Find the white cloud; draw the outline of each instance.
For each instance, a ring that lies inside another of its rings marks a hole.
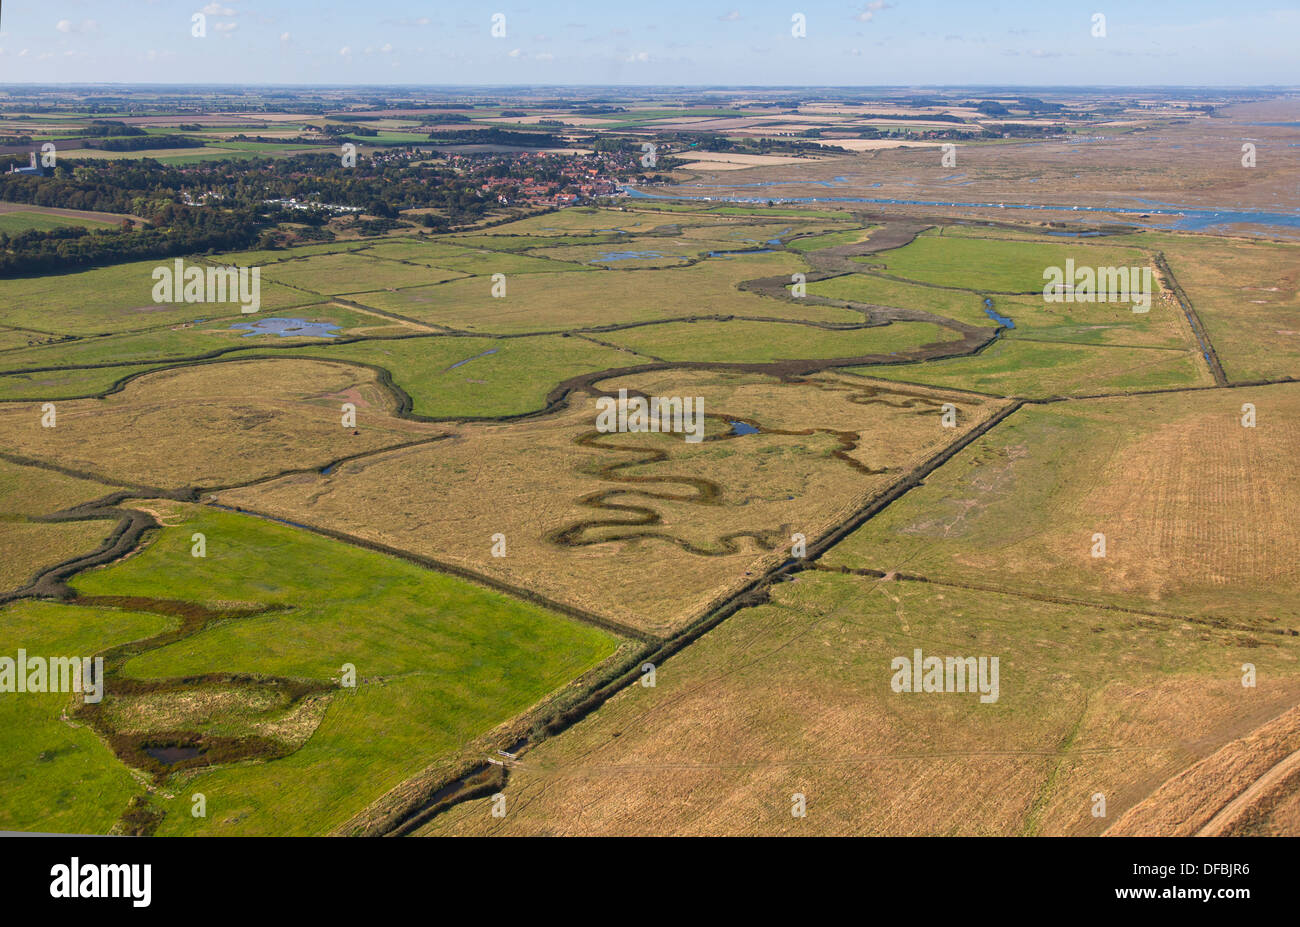
[[[509,57],[515,58],[519,58],[522,54],[522,50],[518,48],[514,48],[508,53]]]
[[[731,10],[731,11],[718,18],[722,21],[731,22],[739,21],[741,19],[741,15],[738,10]]]
[[[210,16],[216,16],[229,17],[237,15],[236,11],[217,2],[212,2],[201,9],[201,12]]]
[[[554,60],[554,55],[550,53],[540,53],[535,56],[537,60],[542,61],[550,61]]]
[[[874,14],[892,6],[882,0],[872,0],[865,5],[862,12],[858,13],[855,18],[860,22],[869,22],[873,20]]]
[[[286,31],[281,34],[280,39],[281,42],[286,42],[290,41],[290,33]]]
[[[94,19],[85,19],[78,23],[72,21],[67,19],[62,19],[57,22],[55,26],[56,30],[64,34],[83,33],[89,33],[98,31],[99,25]]]

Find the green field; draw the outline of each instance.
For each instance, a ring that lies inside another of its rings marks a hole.
[[[1088,395],[1104,392],[1210,385],[1213,381],[1198,354],[1191,350],[1142,348],[1042,342],[1000,338],[975,356],[950,358],[896,366],[868,366],[852,368],[853,372],[885,379],[972,390],[997,395],[1036,398]]]
[[[115,227],[113,223],[85,218],[79,218],[35,211],[18,210],[0,213],[0,233],[13,234],[30,230],[44,231],[71,226],[78,226],[90,229],[111,228]]]
[[[799,238],[789,243],[789,247],[795,251],[804,252],[852,244],[865,240],[869,236],[871,227],[831,232],[825,234]]]
[[[1145,266],[1150,262],[1141,250],[1102,244],[1063,243],[1038,241],[1020,242],[965,238],[946,239],[927,232],[906,246],[861,259],[869,264],[881,264],[889,274],[938,286],[950,286],[994,293],[1042,293],[1045,285],[1044,269],[1053,266],[1064,268],[1068,259],[1073,259],[1076,267]]]
[[[814,210],[666,203],[652,207],[568,208],[452,235],[408,233],[208,256],[204,262],[262,268],[262,308],[152,303],[154,260],[0,283],[0,412],[12,419],[10,448],[52,469],[0,459],[0,593],[97,546],[120,517],[51,524],[38,516],[104,497],[116,487],[66,474],[208,489],[204,502],[247,506],[290,521],[163,499],[125,501],[159,519],[133,554],[69,580],[78,599],[0,605],[0,651],[109,653],[108,698],[96,709],[62,695],[0,701],[0,829],[128,832],[154,813],[159,834],[330,834],[416,775],[447,776],[527,733],[530,746],[508,776],[511,816],[503,823],[471,801],[435,818],[427,833],[798,833],[788,796],[807,790],[820,833],[1100,833],[1080,797],[1105,787],[1122,809],[1300,693],[1300,653],[1294,645],[1300,502],[1285,474],[1299,451],[1300,391],[1292,384],[1218,389],[1182,305],[1158,290],[1147,314],[1123,304],[1046,303],[1045,266],[1149,266],[1166,259],[1233,379],[1293,376],[1299,349],[1293,245],[1149,232],[1083,241],[1000,227],[936,225],[906,245],[846,261],[810,252],[864,243],[889,220]],[[570,683],[637,645],[515,595],[312,531],[309,524],[356,534],[669,636],[784,562],[791,532],[852,531],[670,659],[660,689],[626,688],[566,731],[534,725],[539,705],[571,707],[585,690]],[[710,440],[682,451],[675,437],[591,443],[590,395],[556,387],[585,376],[665,395],[707,393]],[[888,689],[890,657],[916,647],[1002,657],[1002,700],[901,700]],[[1025,402],[932,471],[925,464],[952,442],[937,412],[947,400],[985,415],[1010,404],[957,393],[966,390]],[[637,605],[631,581],[595,589],[628,558],[676,584]],[[921,349],[1002,325],[996,338],[960,357],[903,362]],[[245,333],[233,326],[282,319],[330,323],[337,337]],[[1269,674],[1259,703],[1242,708],[1235,672],[1248,659]],[[137,376],[111,397],[60,406],[57,431],[39,428],[40,402],[100,395]],[[778,296],[796,272],[821,277],[807,293],[848,306]],[[203,752],[170,768],[146,749],[197,744]],[[497,519],[509,521],[511,558],[487,562]],[[752,376],[707,365],[783,363],[776,376]],[[895,361],[824,371],[816,364],[871,355]],[[733,413],[770,432],[757,438],[724,430]],[[806,529],[796,494],[827,505]],[[343,401],[361,408],[362,424],[338,426]],[[1258,405],[1259,428],[1238,424],[1245,401]],[[1087,554],[1096,531],[1110,541],[1106,558]],[[193,533],[206,535],[207,557],[190,556]],[[356,667],[356,689],[337,684],[346,663]],[[912,310],[932,315],[862,327]],[[199,792],[208,816],[189,814]]]
[[[561,381],[580,374],[637,363],[637,357],[578,338],[543,336],[523,339],[443,337],[361,342],[333,347],[320,346],[277,352],[275,356],[303,355],[325,359],[346,358],[390,370],[397,385],[411,395],[415,414],[436,417],[481,417],[517,415],[542,409],[547,394]]]
[[[384,289],[405,288],[442,282],[463,275],[457,271],[376,259],[357,254],[319,254],[292,261],[281,262],[267,267],[263,272],[264,278],[313,293],[332,295],[375,291]]]
[[[836,331],[795,324],[736,321],[728,322],[709,321],[638,327],[606,336],[607,340],[640,353],[669,360],[731,362],[766,362],[791,359],[853,357],[869,354],[887,354],[916,349],[925,344],[956,340],[956,333],[929,323],[897,323],[858,330]]]
[[[109,832],[134,797],[145,794],[142,785],[89,728],[59,719],[74,696],[50,693],[0,695],[0,827],[9,830],[101,834]],[[12,657],[19,647],[34,656],[87,656],[108,647],[161,632],[170,622],[162,616],[110,609],[86,608],[46,602],[23,601],[0,607],[0,653]]]
[[[155,283],[152,273],[157,267],[173,267],[173,260],[150,260],[72,273],[0,281],[0,323],[47,332],[77,335],[95,335],[147,329],[199,319],[242,315],[239,303],[154,303],[152,294]],[[321,302],[321,297],[277,285],[264,274],[259,295],[263,311]]]
[[[160,833],[319,833],[330,829],[407,777],[521,711],[614,652],[613,637],[513,598],[405,562],[261,519],[209,509],[186,509],[180,523],[164,529],[142,554],[76,578],[76,590],[83,595],[134,596],[144,609],[152,599],[180,600],[221,608],[233,602],[281,607],[262,615],[223,621],[127,660],[123,673],[131,679],[166,679],[210,673],[238,673],[319,681],[337,680],[346,662],[357,666],[357,688],[332,690],[306,745],[282,759],[179,774],[153,800],[168,812]],[[2,631],[14,646],[47,646],[82,654],[159,632],[171,620],[116,611],[24,603],[6,608]],[[122,812],[130,781],[123,768],[101,753],[96,761],[102,796],[91,802],[81,791],[72,828],[101,830]],[[228,703],[217,703],[200,725],[273,732],[285,719],[272,710],[265,719],[237,688]],[[6,827],[47,819],[41,807],[67,804],[67,780],[42,776],[25,781],[22,794],[31,817],[13,818]],[[34,625],[57,631],[48,609],[58,609],[77,636],[43,639]],[[190,794],[205,793],[210,811],[206,820],[189,816]],[[191,535],[198,530],[207,536],[207,558],[191,557]],[[115,710],[114,677],[109,670],[104,707]],[[80,749],[89,750],[95,738],[80,730]],[[55,701],[25,712],[58,713]]]

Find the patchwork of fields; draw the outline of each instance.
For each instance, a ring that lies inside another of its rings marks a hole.
[[[1300,673],[1300,489],[1288,476],[1300,451],[1297,244],[1145,230],[1067,239],[1040,227],[791,209],[675,204],[661,208],[568,208],[473,232],[381,237],[202,257],[196,264],[258,269],[262,308],[152,301],[154,261],[0,283],[0,651],[103,657],[105,698],[0,696],[0,829],[147,834],[1060,834],[1285,831],[1294,817],[1295,777],[1263,777],[1295,751]],[[899,691],[893,665],[919,650],[930,656],[998,660],[996,692]],[[1046,270],[1067,264],[1147,273],[1150,300],[1045,300]],[[597,412],[620,396],[696,401],[700,434],[604,431]],[[1152,802],[1185,780],[1195,786],[1180,815]],[[1262,743],[1273,763],[1249,763],[1246,745]]]

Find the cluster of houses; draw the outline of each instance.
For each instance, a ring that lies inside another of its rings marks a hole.
[[[618,183],[593,156],[570,156],[560,157],[544,152],[517,152],[507,156],[497,153],[486,164],[482,159],[460,154],[452,155],[449,159],[453,166],[476,174],[479,179],[479,188],[485,195],[494,196],[502,205],[571,205],[602,196],[618,195]]]

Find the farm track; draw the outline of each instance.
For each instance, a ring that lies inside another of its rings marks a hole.
[[[1295,749],[1300,736],[1300,707],[1292,706],[1277,714],[1254,711],[1241,720],[1248,725],[1232,739],[1155,786],[1102,834],[1108,836],[1220,836],[1250,833],[1252,823],[1266,817],[1277,801],[1285,799],[1300,783],[1300,750]]]
[[[1229,833],[1253,808],[1300,770],[1300,749],[1275,765],[1217,812],[1195,835],[1202,837],[1222,836]]]

